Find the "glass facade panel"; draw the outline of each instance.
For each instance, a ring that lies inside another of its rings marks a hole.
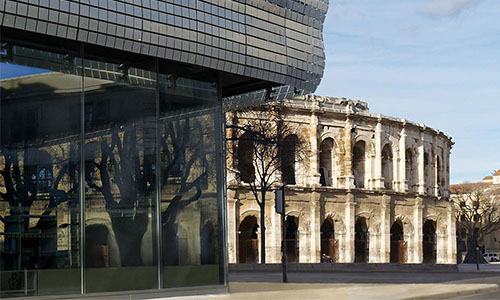
[[[171,287],[219,284],[219,226],[218,211],[217,176],[220,171],[216,165],[221,163],[216,153],[216,118],[220,118],[220,109],[218,105],[216,77],[211,80],[196,80],[160,74],[160,120],[159,124],[160,138],[161,184],[161,219],[163,263],[163,287]]]
[[[156,65],[156,60],[108,58],[93,51],[61,49],[56,52],[25,47],[7,40],[2,42],[0,76],[0,298],[8,297],[152,290],[174,287],[225,284],[225,268],[223,216],[222,106],[218,84],[218,73],[205,70],[201,72],[167,65]],[[158,69],[172,69],[183,75],[161,73]]]
[[[155,195],[156,123],[156,73],[121,65],[92,60],[84,60],[85,132],[85,202],[86,206],[85,247],[86,292],[99,292],[152,289],[158,288],[156,240]]]
[[[80,204],[79,200],[80,156],[80,108],[81,86],[79,60],[75,58],[78,54],[67,51],[63,54],[9,45],[3,53],[0,68],[1,129],[0,154],[0,297],[7,297],[31,295],[71,294],[80,292],[80,260],[81,256],[80,239]]]

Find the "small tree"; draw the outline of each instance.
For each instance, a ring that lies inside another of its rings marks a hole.
[[[266,253],[265,249],[266,241],[265,234],[266,230],[265,221],[266,193],[271,190],[278,184],[295,184],[294,166],[296,162],[302,161],[305,147],[303,142],[293,131],[290,125],[285,119],[287,114],[285,106],[281,103],[275,103],[228,114],[227,126],[232,132],[227,141],[237,141],[238,145],[233,144],[234,147],[228,147],[228,153],[232,155],[234,164],[229,170],[236,173],[242,182],[247,183],[259,207],[260,212],[261,256],[261,263],[266,263]]]
[[[474,263],[478,262],[485,263],[483,256],[477,257],[478,253],[476,249],[485,236],[499,229],[500,229],[500,206],[498,202],[500,199],[500,189],[484,184],[479,183],[477,184],[464,184],[453,187],[452,194],[452,199],[454,200],[457,211],[457,223],[460,232],[465,235],[461,237],[466,239],[467,253],[463,263]]]

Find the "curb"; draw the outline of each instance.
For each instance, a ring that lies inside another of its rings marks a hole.
[[[413,300],[436,299],[446,299],[460,297],[465,296],[469,296],[482,294],[495,292],[499,290],[498,285],[494,284],[481,284],[482,287],[475,288],[464,290],[459,290],[451,292],[445,292],[427,295],[419,296],[412,296],[404,298],[401,298],[401,300]]]

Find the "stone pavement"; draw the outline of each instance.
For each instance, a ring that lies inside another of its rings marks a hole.
[[[491,293],[498,290],[497,284],[357,284],[293,283],[251,282],[232,282],[229,284],[230,290],[230,294],[220,295],[208,295],[177,298],[178,299],[257,299],[261,300],[268,299],[382,299],[389,300],[392,299],[442,299],[465,296],[469,296],[482,293]]]

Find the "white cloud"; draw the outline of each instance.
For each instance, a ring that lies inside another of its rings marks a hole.
[[[483,0],[431,0],[419,11],[424,14],[436,17],[440,17],[455,16],[459,14],[465,9],[473,5],[478,3]]]

